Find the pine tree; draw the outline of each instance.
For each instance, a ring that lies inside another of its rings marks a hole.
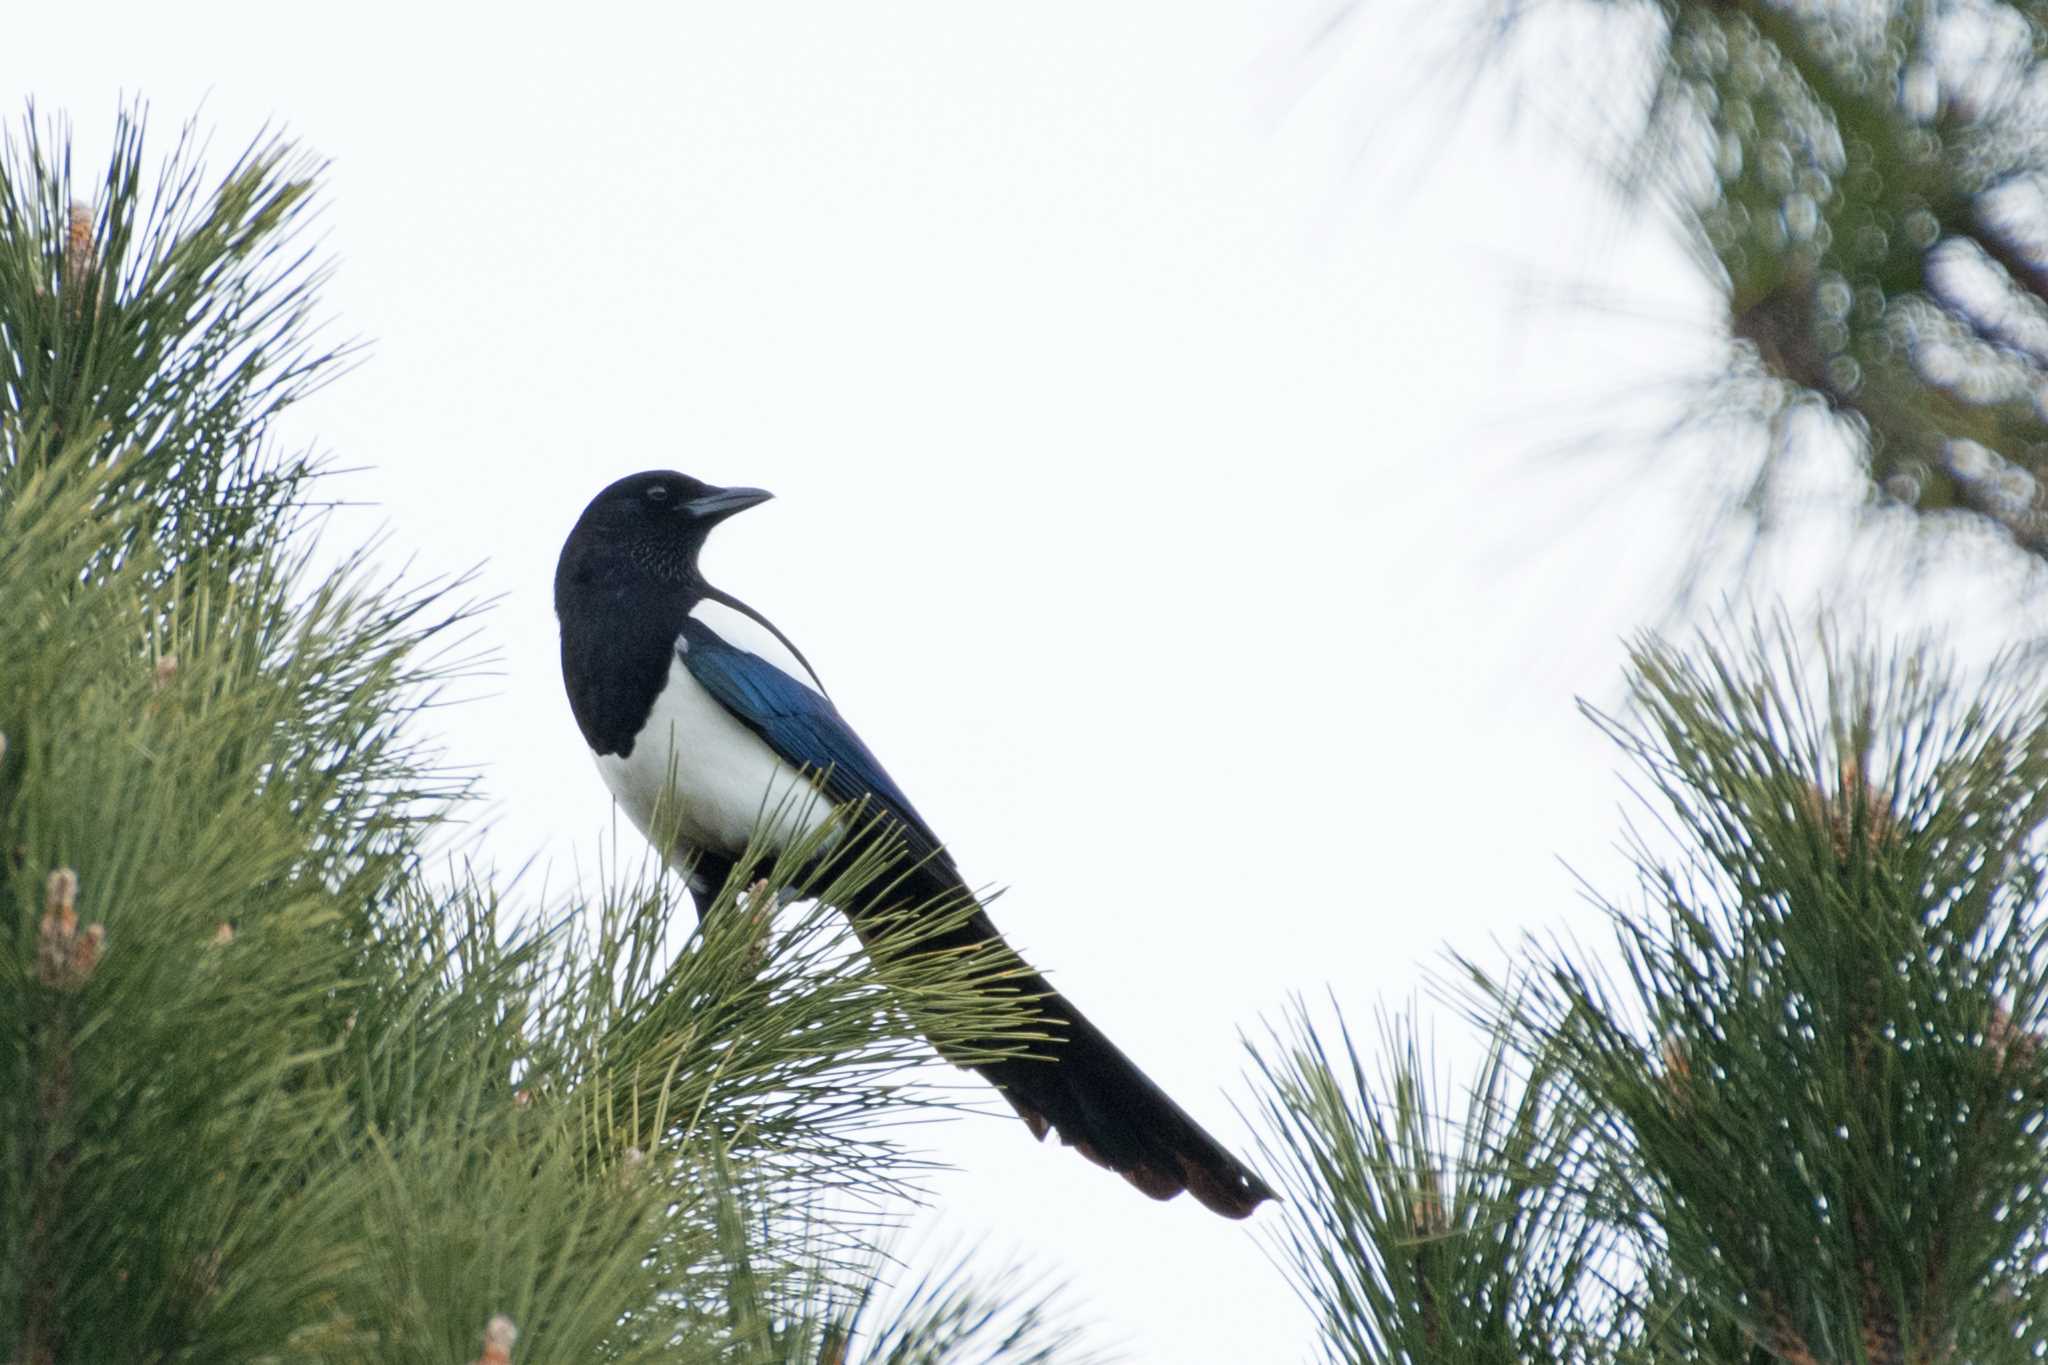
[[[0,953],[0,1358],[22,1365],[96,1361],[912,1361],[1076,1359],[1071,1333],[1037,1296],[989,1292],[963,1267],[896,1294],[883,1282],[889,1213],[922,1169],[900,1123],[947,1099],[916,1074],[932,1038],[1031,1038],[1029,1006],[1000,990],[1012,966],[990,957],[922,954],[908,929],[886,927],[857,953],[837,917],[781,902],[809,891],[795,849],[756,890],[730,887],[700,934],[664,879],[621,877],[559,905],[506,907],[489,883],[465,874],[447,823],[467,789],[425,744],[413,717],[464,666],[469,610],[448,594],[383,576],[362,551],[312,574],[320,469],[275,439],[273,419],[347,361],[311,324],[324,267],[302,239],[321,167],[280,137],[261,138],[216,176],[190,132],[152,174],[141,117],[122,119],[104,178],[77,186],[65,131],[30,115],[0,161]]]

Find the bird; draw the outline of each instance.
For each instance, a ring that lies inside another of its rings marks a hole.
[[[804,654],[761,612],[706,580],[698,562],[708,536],[721,522],[772,497],[759,488],[714,486],[673,470],[650,470],[618,479],[593,497],[564,541],[553,580],[563,679],[572,714],[615,801],[672,868],[683,874],[701,919],[731,877],[758,875],[745,861],[807,837],[838,812],[861,811],[889,831],[895,867],[838,906],[858,931],[883,912],[928,913],[938,922],[918,946],[1009,948],[939,838],[839,711]],[[1156,1200],[1187,1193],[1219,1215],[1243,1219],[1274,1195],[1267,1183],[1209,1134],[1041,975],[1014,959],[1021,975],[1005,981],[1031,1002],[1046,1037],[1029,1054],[972,1062],[1041,1142],[1048,1132]]]

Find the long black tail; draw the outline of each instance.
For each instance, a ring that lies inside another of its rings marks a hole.
[[[1047,991],[1037,1004],[1055,1040],[1043,1046],[1047,1059],[1021,1058],[975,1067],[995,1085],[1039,1139],[1050,1130],[1088,1159],[1118,1173],[1147,1196],[1164,1201],[1186,1191],[1211,1210],[1230,1218],[1244,1218],[1273,1194],[1266,1184],[1204,1129],[1064,997],[1050,991],[1039,976],[1026,989]]]
[[[1048,1040],[1033,1045],[1033,1055],[973,1066],[993,1083],[1039,1140],[1050,1131],[1091,1161],[1118,1173],[1147,1196],[1164,1201],[1188,1191],[1204,1206],[1229,1218],[1242,1219],[1274,1194],[1266,1184],[1197,1123],[1041,975],[1030,973],[1005,984],[1034,999]],[[944,870],[926,866],[891,889],[890,902],[967,894],[967,889]],[[955,949],[992,943],[1007,946],[986,913],[978,910],[963,922],[930,937],[929,948]],[[858,928],[865,907],[847,907]]]

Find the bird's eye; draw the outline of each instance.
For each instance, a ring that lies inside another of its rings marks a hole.
[[[644,496],[649,502],[660,503],[664,502],[670,497],[670,489],[662,485],[655,485],[645,489]]]

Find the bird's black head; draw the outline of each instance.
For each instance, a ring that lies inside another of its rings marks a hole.
[[[696,577],[697,557],[711,528],[729,516],[767,500],[771,495],[759,488],[714,486],[674,471],[656,470],[624,477],[603,489],[585,509],[565,543],[557,575],[558,596],[565,576],[583,572],[607,573],[630,569],[662,583],[687,583]]]

